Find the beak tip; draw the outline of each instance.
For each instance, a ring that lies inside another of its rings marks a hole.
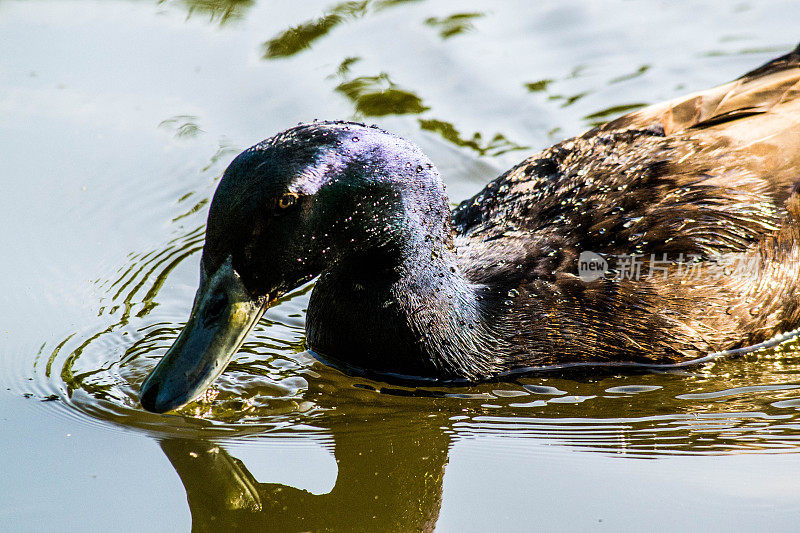
[[[263,302],[254,299],[247,291],[240,277],[233,269],[229,260],[210,279],[203,275],[190,317],[180,334],[142,384],[138,394],[141,406],[147,411],[160,414],[179,408],[200,395],[219,375],[244,341],[246,336],[264,312]]]
[[[177,407],[174,403],[163,398],[159,385],[148,380],[142,386],[139,392],[139,399],[142,406],[147,411],[160,414],[168,411]]]
[[[152,412],[159,412],[157,409],[156,400],[158,392],[157,387],[148,386],[146,381],[139,391],[139,400],[142,407],[146,410]]]

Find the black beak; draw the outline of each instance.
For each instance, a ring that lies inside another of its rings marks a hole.
[[[223,371],[232,357],[238,350],[267,307],[265,300],[254,300],[247,292],[229,257],[214,275],[209,278],[203,269],[201,281],[188,322],[173,345],[143,383],[139,392],[140,402],[145,409],[152,412],[161,413],[181,407],[201,395],[207,388]]]

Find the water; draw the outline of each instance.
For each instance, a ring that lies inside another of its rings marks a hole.
[[[135,396],[138,385],[177,335],[194,298],[208,200],[225,166],[239,150],[302,120],[351,118],[374,122],[419,144],[440,169],[456,202],[528,154],[630,109],[727,81],[795,45],[800,14],[791,2],[475,2],[378,0],[345,3],[236,1],[0,1],[0,128],[3,193],[0,197],[0,303],[0,522],[4,531],[79,530],[425,530],[456,531],[556,529],[795,530],[800,511],[800,352],[798,344],[680,372],[533,378],[470,387],[409,389],[342,375],[304,353],[303,326],[310,284],[269,310],[230,367],[206,396],[175,414],[160,416],[141,411]]]

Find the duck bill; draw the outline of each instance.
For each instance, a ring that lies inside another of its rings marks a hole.
[[[229,259],[209,278],[203,268],[200,284],[189,320],[172,346],[143,383],[139,392],[140,404],[148,411],[161,413],[175,409],[190,402],[202,394],[223,371],[232,357],[238,350],[267,307],[265,300],[257,300],[250,297]]]

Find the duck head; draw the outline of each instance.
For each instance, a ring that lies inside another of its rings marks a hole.
[[[346,255],[390,256],[408,246],[416,233],[405,229],[422,209],[408,209],[409,202],[426,206],[425,212],[435,211],[433,219],[449,216],[449,210],[439,177],[428,158],[413,144],[376,128],[351,123],[325,122],[298,126],[257,144],[236,157],[224,173],[210,207],[201,264],[201,280],[189,319],[180,335],[142,385],[139,394],[142,407],[153,412],[165,412],[184,405],[200,395],[224,369],[266,309],[282,295],[315,277]]]

